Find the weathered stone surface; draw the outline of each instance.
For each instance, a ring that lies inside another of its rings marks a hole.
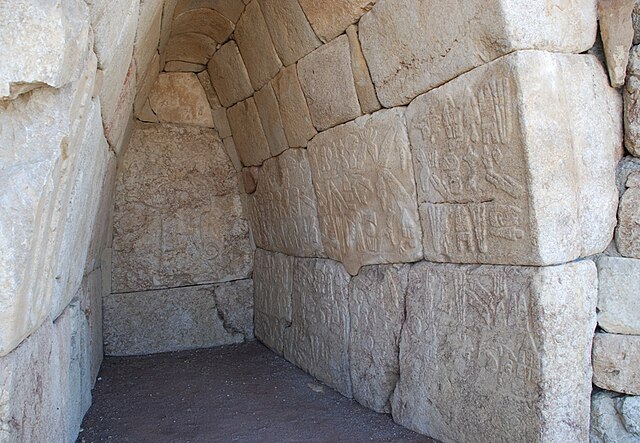
[[[290,149],[278,157],[267,160],[257,173],[257,190],[249,196],[249,212],[253,235],[257,246],[263,249],[280,252],[293,256],[306,257],[322,256],[322,246],[318,221],[316,197],[313,191],[307,151],[300,149]]]
[[[261,165],[263,161],[270,157],[270,148],[265,134],[254,98],[250,98],[240,102],[227,110],[227,116],[239,157],[244,166],[257,166]]]
[[[265,19],[268,24],[273,43],[282,63],[286,66],[288,66],[296,62],[305,55],[321,45],[321,43],[313,31],[304,13],[297,0],[258,0]]]
[[[629,50],[632,46],[634,33],[632,22],[632,14],[635,4],[635,0],[598,0],[598,17],[600,33],[603,43],[611,85],[616,88],[624,85],[625,81],[627,65],[629,57]]]
[[[306,147],[308,141],[317,133],[312,123],[307,104],[299,82],[296,66],[290,66],[281,71],[272,81],[272,86],[276,94],[280,108],[280,112],[286,136],[290,147]]]
[[[327,42],[343,33],[348,26],[358,21],[360,17],[372,8],[377,0],[326,0],[322,1],[312,0],[298,0],[316,34],[323,42]]]
[[[258,1],[253,1],[247,5],[244,13],[238,22],[234,35],[241,54],[246,66],[252,85],[255,90],[259,90],[278,73],[282,65],[273,45],[268,28],[259,5]]]
[[[640,281],[636,276],[640,275],[640,260],[627,258],[613,257],[602,257],[597,260],[599,280],[598,319],[599,326],[607,332],[611,333],[640,335]]]
[[[534,51],[520,51],[480,67],[416,99],[407,109],[407,123],[414,157],[426,259],[440,262],[533,265],[557,264],[603,251],[610,242],[614,226],[617,195],[614,179],[617,153],[621,138],[619,97],[609,86],[604,72],[594,57],[586,55],[565,55]],[[585,113],[583,109],[592,109],[594,113]]]
[[[368,264],[411,262],[422,258],[421,234],[416,199],[416,190],[409,142],[404,122],[404,108],[383,110],[321,133],[310,142],[308,148],[314,186],[318,200],[318,209],[323,246],[328,256],[342,262],[350,274],[355,275],[361,266]]]
[[[94,40],[93,48],[97,56],[99,68],[107,70],[113,59],[125,58],[130,60],[138,21],[139,9],[139,1],[123,0],[116,0],[111,2],[105,2],[101,1],[95,2],[88,1]],[[120,42],[129,42],[121,46]]]
[[[349,367],[348,347],[349,321],[348,288],[350,277],[340,264],[329,260],[313,259],[295,259],[292,289],[292,318],[291,327],[287,331],[284,354],[286,358],[321,381],[332,387],[350,399],[352,395]]]
[[[253,249],[250,241],[247,222],[243,219],[240,199],[234,170],[215,131],[203,128],[138,123],[128,150],[119,169],[115,200],[113,248],[113,292],[117,293],[233,280],[245,278],[250,274]]]
[[[636,258],[640,258],[640,179],[640,172],[631,172],[626,181],[627,188],[622,196],[618,210],[618,225],[615,239],[618,250],[622,256]]]
[[[640,397],[636,396],[633,397],[629,396],[624,396],[620,402],[619,409],[622,416],[624,425],[627,431],[640,437]]]
[[[136,83],[137,93],[134,102],[134,114],[137,118],[144,112],[146,107],[150,107],[148,102],[148,98],[155,83],[159,75],[160,69],[160,58],[157,52],[142,78],[138,77]]]
[[[215,298],[219,313],[224,322],[225,329],[232,332],[236,332],[242,334],[245,340],[254,340],[253,311],[253,281],[250,279],[244,279],[215,285]]]
[[[254,97],[264,132],[268,142],[270,150],[272,156],[277,156],[289,147],[281,117],[277,98],[271,84],[267,83],[263,88],[255,93]]]
[[[205,65],[207,63],[216,50],[217,42],[213,39],[203,34],[191,33],[185,33],[172,36],[167,45],[165,54],[165,60],[169,63],[173,61],[185,62]]]
[[[623,335],[603,333],[596,333],[593,345],[593,383],[597,386],[612,391],[633,395],[640,395],[640,335]]]
[[[580,0],[554,7],[542,1],[533,1],[516,4],[505,0],[448,2],[446,7],[436,6],[429,0],[380,0],[360,21],[360,39],[380,101],[386,107],[408,104],[416,96],[444,83],[463,73],[513,51],[525,49],[537,49],[558,52],[582,52],[592,47],[596,34],[596,12],[593,0]]]
[[[398,358],[401,328],[404,321],[405,297],[410,265],[383,265],[366,267],[351,281],[349,302],[350,320],[350,342],[349,347],[350,367],[354,398],[363,405],[380,413],[391,413],[390,400],[399,376],[399,362]]]
[[[160,74],[150,94],[149,99],[152,110],[161,123],[186,124],[212,128],[214,124],[210,106],[205,91],[196,75],[192,73],[169,72]]]
[[[235,42],[231,41],[220,48],[213,56],[208,65],[208,70],[211,80],[222,105],[228,107],[252,95],[254,91],[251,85],[247,71]]]
[[[152,61],[154,56],[158,51],[162,18],[163,2],[159,2],[155,0],[140,0],[140,5],[138,22],[133,53],[138,69],[137,77],[142,77],[145,73],[147,68]]]
[[[351,65],[357,94],[360,106],[363,113],[368,114],[372,113],[380,109],[381,105],[377,98],[367,64],[359,42],[357,26],[352,24],[346,31],[349,41],[351,57]]]
[[[223,140],[224,147],[229,159],[232,163],[236,171],[241,171],[243,167],[237,152],[234,141],[233,142],[233,137],[228,137]]]
[[[631,399],[630,406],[640,397],[626,397],[610,392],[604,391],[600,391],[593,394],[592,401],[590,439],[590,443],[637,443],[640,438],[640,428],[635,433],[625,427],[625,423],[621,411],[625,404]],[[635,429],[632,423],[631,429]],[[640,421],[636,422],[640,425]]]
[[[205,69],[197,74],[198,79],[200,82],[204,90],[211,109],[214,110],[221,108],[221,105],[212,84],[208,71]],[[214,122],[215,125],[215,119]]]
[[[223,107],[214,110],[212,114],[215,128],[218,132],[221,138],[225,139],[232,136],[231,130],[227,116],[227,110]]]
[[[207,36],[219,43],[225,43],[234,29],[234,23],[215,10],[208,8],[192,8],[174,16],[171,32],[172,36],[187,33],[195,33]]]
[[[118,99],[115,108],[112,113],[109,120],[104,120],[104,134],[109,144],[115,148],[122,146],[129,123],[133,115],[133,108],[136,92],[136,69],[135,60],[131,57],[131,63],[128,70],[120,91]]]
[[[206,66],[202,64],[188,62],[178,61],[170,61],[165,64],[164,69],[165,72],[190,72],[199,73],[206,69]]]
[[[322,131],[339,124],[344,123],[361,115],[361,111],[354,82],[348,37],[344,35],[322,46],[301,59],[298,65],[299,80],[307,100],[313,123],[318,130]]]
[[[254,301],[255,335],[262,342],[280,355],[284,354],[286,329],[291,326],[292,318],[292,298],[294,258],[289,256],[257,249],[255,254],[253,278],[254,282]]]
[[[627,71],[628,75],[625,86],[623,90],[624,112],[625,146],[629,153],[640,158],[640,45],[632,48],[629,55],[629,62]]]
[[[400,378],[392,400],[393,417],[400,424],[442,441],[546,441],[585,442],[588,436],[591,383],[590,353],[594,327],[597,290],[596,268],[591,261],[546,268],[456,265],[421,262],[410,270],[406,304],[406,320],[402,330],[400,349]]]
[[[189,287],[120,294],[114,294],[104,297],[103,304],[105,355],[137,355],[207,347],[237,343],[244,341],[244,334],[234,327],[227,325],[223,312],[216,299],[217,285],[203,285]]]
[[[171,35],[171,29],[173,24],[173,20],[175,13],[179,0],[164,0],[162,15],[161,28],[158,52],[161,54],[165,54],[167,45]],[[184,4],[186,2],[179,2]]]

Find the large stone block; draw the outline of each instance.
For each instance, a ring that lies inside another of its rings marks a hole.
[[[164,54],[164,61],[166,61],[165,70],[172,65],[188,63],[192,65],[198,65],[198,69],[200,69],[199,65],[206,65],[212,56],[216,51],[218,44],[215,40],[203,34],[193,33],[185,33],[181,34],[173,35],[167,44],[166,50]]]
[[[253,97],[247,99],[238,103],[227,110],[228,121],[231,129],[238,154],[244,166],[258,166],[270,157],[270,147],[264,131],[256,103]]]
[[[619,87],[624,85],[627,71],[627,65],[629,58],[629,51],[633,43],[634,31],[632,23],[632,14],[635,4],[635,0],[598,0],[598,17],[600,33],[602,40],[610,81],[613,87]]]
[[[254,97],[264,132],[268,142],[272,156],[276,156],[280,154],[289,147],[280,112],[278,101],[273,88],[269,82],[263,88],[255,93]]]
[[[256,191],[249,196],[249,216],[256,245],[262,249],[280,252],[293,256],[312,257],[322,256],[323,251],[318,221],[316,197],[313,190],[307,150],[289,149],[279,156],[266,161],[258,171]]]
[[[155,0],[140,0],[140,4],[137,28],[133,52],[133,56],[139,69],[137,75],[139,78],[143,76],[147,68],[153,60],[154,55],[158,52],[161,28],[163,6],[164,2],[159,2]]]
[[[285,338],[285,357],[292,362],[345,396],[350,398],[352,394],[349,370],[348,340],[349,328],[349,293],[348,288],[350,277],[340,264],[329,260],[313,259],[295,259],[292,289],[292,322]]]
[[[115,196],[113,248],[113,289],[115,293],[227,281],[245,278],[250,274],[253,249],[249,236],[248,222],[244,220],[234,169],[215,131],[202,128],[138,123],[128,149],[119,169]]]
[[[610,242],[615,223],[617,196],[615,184],[615,167],[621,139],[619,96],[608,85],[606,75],[594,56],[554,54],[536,51],[521,51],[504,57],[474,70],[416,99],[407,109],[407,123],[414,157],[426,259],[439,262],[532,265],[558,264],[603,251]]]
[[[357,94],[362,113],[367,114],[372,113],[380,109],[381,105],[377,97],[364,54],[363,54],[359,40],[357,26],[353,25],[345,30],[349,40],[351,56],[351,65],[353,73],[354,81]]]
[[[640,258],[640,172],[636,171],[630,173],[625,184],[627,189],[623,192],[618,211],[618,224],[615,237],[616,245],[620,254],[626,257]]]
[[[208,69],[211,80],[220,101],[223,106],[228,107],[238,102],[251,96],[254,91],[251,85],[248,73],[236,44],[233,40],[224,45],[217,51],[213,55],[208,65]]]
[[[409,265],[382,265],[365,267],[352,280],[350,288],[350,322],[349,351],[351,378],[354,398],[363,405],[380,413],[391,413],[390,401],[399,376],[399,350],[400,336],[405,314],[405,297],[408,281]]]
[[[611,257],[600,257],[597,262],[599,279],[598,315],[598,323],[601,328],[610,333],[640,335],[640,279],[636,278],[640,273],[640,260],[627,258]]]
[[[104,134],[107,140],[117,153],[120,147],[124,144],[128,128],[133,116],[133,106],[136,94],[136,67],[135,60],[131,57],[131,62],[125,78],[119,93],[118,99],[111,115],[110,120],[104,120]],[[100,95],[105,95],[103,91]],[[106,99],[111,101],[111,98]]]
[[[603,333],[596,333],[593,345],[593,383],[597,386],[607,390],[633,395],[640,395],[640,335],[623,335]]]
[[[635,406],[635,414],[640,413],[640,397],[621,396],[612,392],[602,391],[594,393],[592,399],[590,443],[637,443],[640,439],[640,416],[634,416],[632,412]]]
[[[584,52],[593,45],[596,34],[596,9],[594,0],[579,0],[568,3],[533,1],[515,3],[505,0],[475,1],[454,0],[450,1],[418,0],[380,0],[360,21],[360,39],[380,101],[386,107],[408,104],[416,96],[442,84],[463,73],[513,51],[527,49],[537,49],[555,52]]]
[[[312,123],[309,109],[299,82],[296,66],[290,66],[281,71],[272,81],[272,86],[276,94],[280,108],[280,112],[285,133],[290,147],[306,147],[309,140],[317,133]]]
[[[211,128],[214,126],[211,108],[202,84],[194,73],[171,72],[160,74],[149,96],[150,107],[161,123],[167,123],[186,124]]]
[[[327,42],[331,40],[344,32],[348,26],[359,20],[361,16],[371,9],[376,0],[326,0],[322,1],[312,0],[298,0],[315,32],[323,42]]]
[[[234,30],[234,23],[223,15],[217,11],[208,7],[197,7],[202,5],[195,3],[194,7],[174,15],[171,31],[172,36],[181,34],[192,33],[204,35],[212,39],[221,44],[227,41],[229,37]]]
[[[252,279],[244,279],[215,285],[214,293],[219,314],[223,321],[226,330],[232,332],[236,332],[243,335],[245,341],[254,339],[253,310],[253,283]]]
[[[629,152],[636,157],[640,157],[640,45],[632,47],[629,56],[629,64],[627,70],[628,76],[623,90],[624,112],[625,146]]]
[[[406,302],[406,320],[403,327],[400,346],[400,378],[392,400],[393,418],[402,425],[442,441],[583,442],[588,439],[591,383],[590,351],[594,328],[597,291],[596,269],[591,261],[546,268],[456,265],[421,262],[410,270]]]
[[[99,69],[107,70],[114,59],[126,58],[130,60],[138,21],[139,9],[139,0],[134,1],[128,0],[118,0],[114,1],[87,1],[89,8],[94,39],[94,50],[97,56]]]
[[[421,233],[416,200],[416,190],[409,142],[404,122],[404,109],[380,111],[321,133],[310,142],[308,148],[314,186],[318,200],[318,208],[323,246],[328,256],[342,262],[350,274],[355,275],[362,265],[416,261],[422,258]]]

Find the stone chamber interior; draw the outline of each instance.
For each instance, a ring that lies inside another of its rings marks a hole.
[[[630,0],[192,0],[0,0],[0,417],[0,442],[75,442],[104,356],[131,356],[258,341],[336,391],[414,431],[447,442],[640,442],[640,45],[640,7]]]

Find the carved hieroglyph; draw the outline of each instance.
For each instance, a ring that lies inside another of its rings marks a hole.
[[[317,205],[311,181],[311,173],[306,149],[289,149],[279,156],[266,161],[257,173],[257,187],[255,192],[249,196],[249,214],[254,238],[257,246],[267,250],[281,252],[293,256],[312,257],[323,256],[317,213]]]
[[[465,74],[447,84],[416,99],[407,109],[407,122],[415,165],[426,259],[440,262],[542,265],[561,263],[603,251],[609,243],[614,226],[617,195],[614,181],[616,154],[621,142],[619,98],[607,83],[606,74],[592,56],[550,54],[537,51],[524,51],[507,56]]]
[[[417,261],[422,257],[421,236],[417,208],[415,183],[410,149],[404,121],[404,109],[380,111],[326,131],[315,137],[309,144],[309,156],[318,203],[322,241],[327,255],[342,262],[350,273],[354,276],[362,265]]]
[[[560,266],[543,268],[438,264],[421,262],[410,270],[406,302],[406,320],[403,327],[400,348],[400,379],[393,396],[392,411],[394,419],[402,425],[443,441],[541,442],[546,441],[585,442],[588,438],[591,379],[590,350],[596,319],[597,275],[594,263],[587,261]]]

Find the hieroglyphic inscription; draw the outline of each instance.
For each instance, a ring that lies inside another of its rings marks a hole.
[[[255,192],[249,196],[250,206],[250,217],[254,236],[257,246],[267,250],[275,251],[295,256],[314,257],[323,255],[317,216],[316,201],[311,182],[311,175],[306,151],[301,149],[290,149],[279,156],[266,161],[258,172],[257,187]]]
[[[403,117],[404,109],[383,110],[326,131],[315,137],[309,144],[309,156],[318,203],[322,240],[327,255],[343,262],[347,270],[354,275],[363,264],[416,261],[422,257],[421,239],[411,155]]]

